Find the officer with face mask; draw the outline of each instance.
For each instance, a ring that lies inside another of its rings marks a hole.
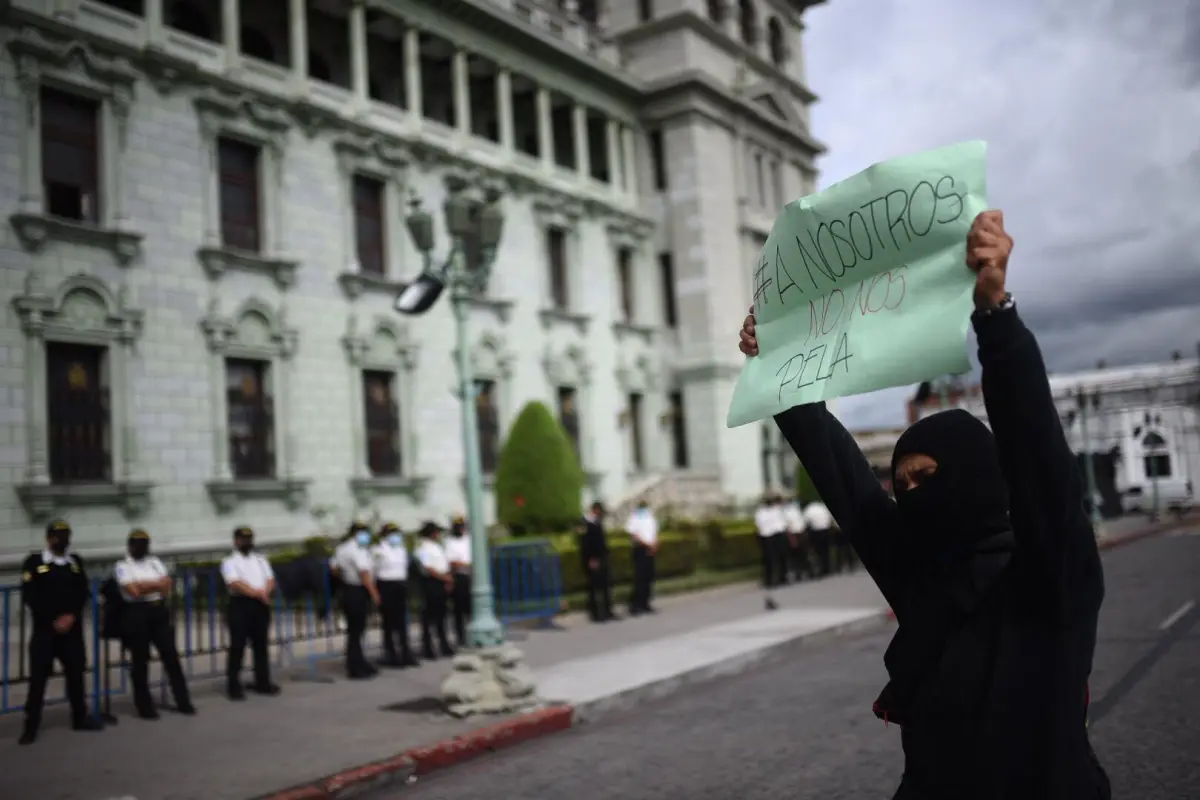
[[[342,592],[342,604],[347,626],[346,643],[346,668],[348,677],[352,679],[364,679],[374,677],[379,671],[366,660],[362,644],[372,603],[378,607],[382,602],[375,582],[374,565],[371,553],[372,535],[366,523],[356,522],[351,525],[346,537],[336,550],[333,558],[334,568],[343,585]]]
[[[62,665],[72,716],[72,727],[78,731],[100,730],[102,726],[89,712],[85,700],[84,675],[86,657],[81,618],[90,595],[90,587],[82,557],[70,552],[71,529],[65,521],[53,521],[46,527],[46,549],[31,555],[22,563],[21,601],[32,615],[32,632],[29,642],[30,673],[23,731],[19,743],[26,746],[36,740],[40,724],[46,685],[56,658]]]
[[[449,538],[443,546],[449,561],[453,580],[451,591],[451,597],[455,635],[459,647],[467,647],[467,635],[466,626],[471,616],[472,606],[472,590],[471,573],[472,555],[470,538],[467,534],[465,519],[461,516],[456,516],[452,521]]]
[[[386,666],[402,668],[419,665],[410,649],[408,610],[408,593],[409,555],[400,529],[394,523],[387,523],[380,529],[380,541],[372,548],[382,617],[382,636],[385,655],[381,663]]]
[[[120,589],[123,605],[121,617],[123,642],[129,651],[131,679],[136,710],[141,718],[149,720],[158,719],[149,685],[148,674],[151,644],[156,649],[168,679],[177,708],[183,714],[191,715],[195,713],[177,651],[171,613],[166,603],[173,581],[161,560],[150,554],[150,538],[146,531],[136,528],[128,537],[126,558],[115,564],[114,577]]]
[[[420,531],[421,541],[414,555],[420,566],[423,598],[421,621],[423,653],[425,659],[432,660],[438,657],[433,645],[433,637],[436,632],[441,656],[448,657],[455,654],[447,638],[445,624],[447,596],[453,584],[450,562],[440,541],[443,530],[436,522],[426,522]]]
[[[230,639],[227,655],[227,695],[231,700],[240,701],[245,697],[240,678],[246,644],[252,648],[254,681],[251,687],[256,693],[264,695],[278,695],[281,689],[270,680],[269,637],[272,604],[276,587],[274,572],[268,560],[254,550],[253,530],[243,525],[234,531],[234,551],[221,561],[221,574],[230,594],[230,601],[227,619]]]

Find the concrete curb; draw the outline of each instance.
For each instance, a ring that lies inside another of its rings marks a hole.
[[[724,676],[737,674],[778,654],[797,643],[815,644],[881,627],[889,621],[888,613],[882,610],[872,616],[783,640],[746,654],[739,655],[609,697],[579,705],[554,704],[439,743],[406,751],[392,758],[345,770],[307,784],[257,797],[253,800],[343,800],[381,787],[408,782],[411,778],[460,764],[482,755],[598,720],[604,715],[624,710],[671,694],[687,686]]]
[[[1102,551],[1111,549],[1165,533],[1183,527],[1187,527],[1196,523],[1196,518],[1186,518],[1157,523],[1148,527],[1117,536],[1107,537],[1098,543],[1098,548]]]

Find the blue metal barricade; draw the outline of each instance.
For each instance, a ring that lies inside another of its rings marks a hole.
[[[536,539],[506,543],[491,548],[492,577],[497,617],[505,624],[526,620],[539,620],[548,622],[562,610],[563,595],[560,557],[550,540]]]

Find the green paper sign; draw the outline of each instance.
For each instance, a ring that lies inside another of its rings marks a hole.
[[[965,372],[969,367],[965,345],[975,277],[965,264],[966,236],[975,217],[986,208],[986,143],[972,141],[883,162],[822,191],[786,205],[776,220],[753,271],[752,282],[759,355],[746,361],[736,385],[727,418],[728,428],[761,420],[792,407]]]

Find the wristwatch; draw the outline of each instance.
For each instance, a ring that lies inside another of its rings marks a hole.
[[[982,317],[988,317],[997,313],[1009,311],[1015,308],[1015,301],[1011,292],[1006,292],[1000,301],[993,305],[987,308],[977,310],[976,313]]]

